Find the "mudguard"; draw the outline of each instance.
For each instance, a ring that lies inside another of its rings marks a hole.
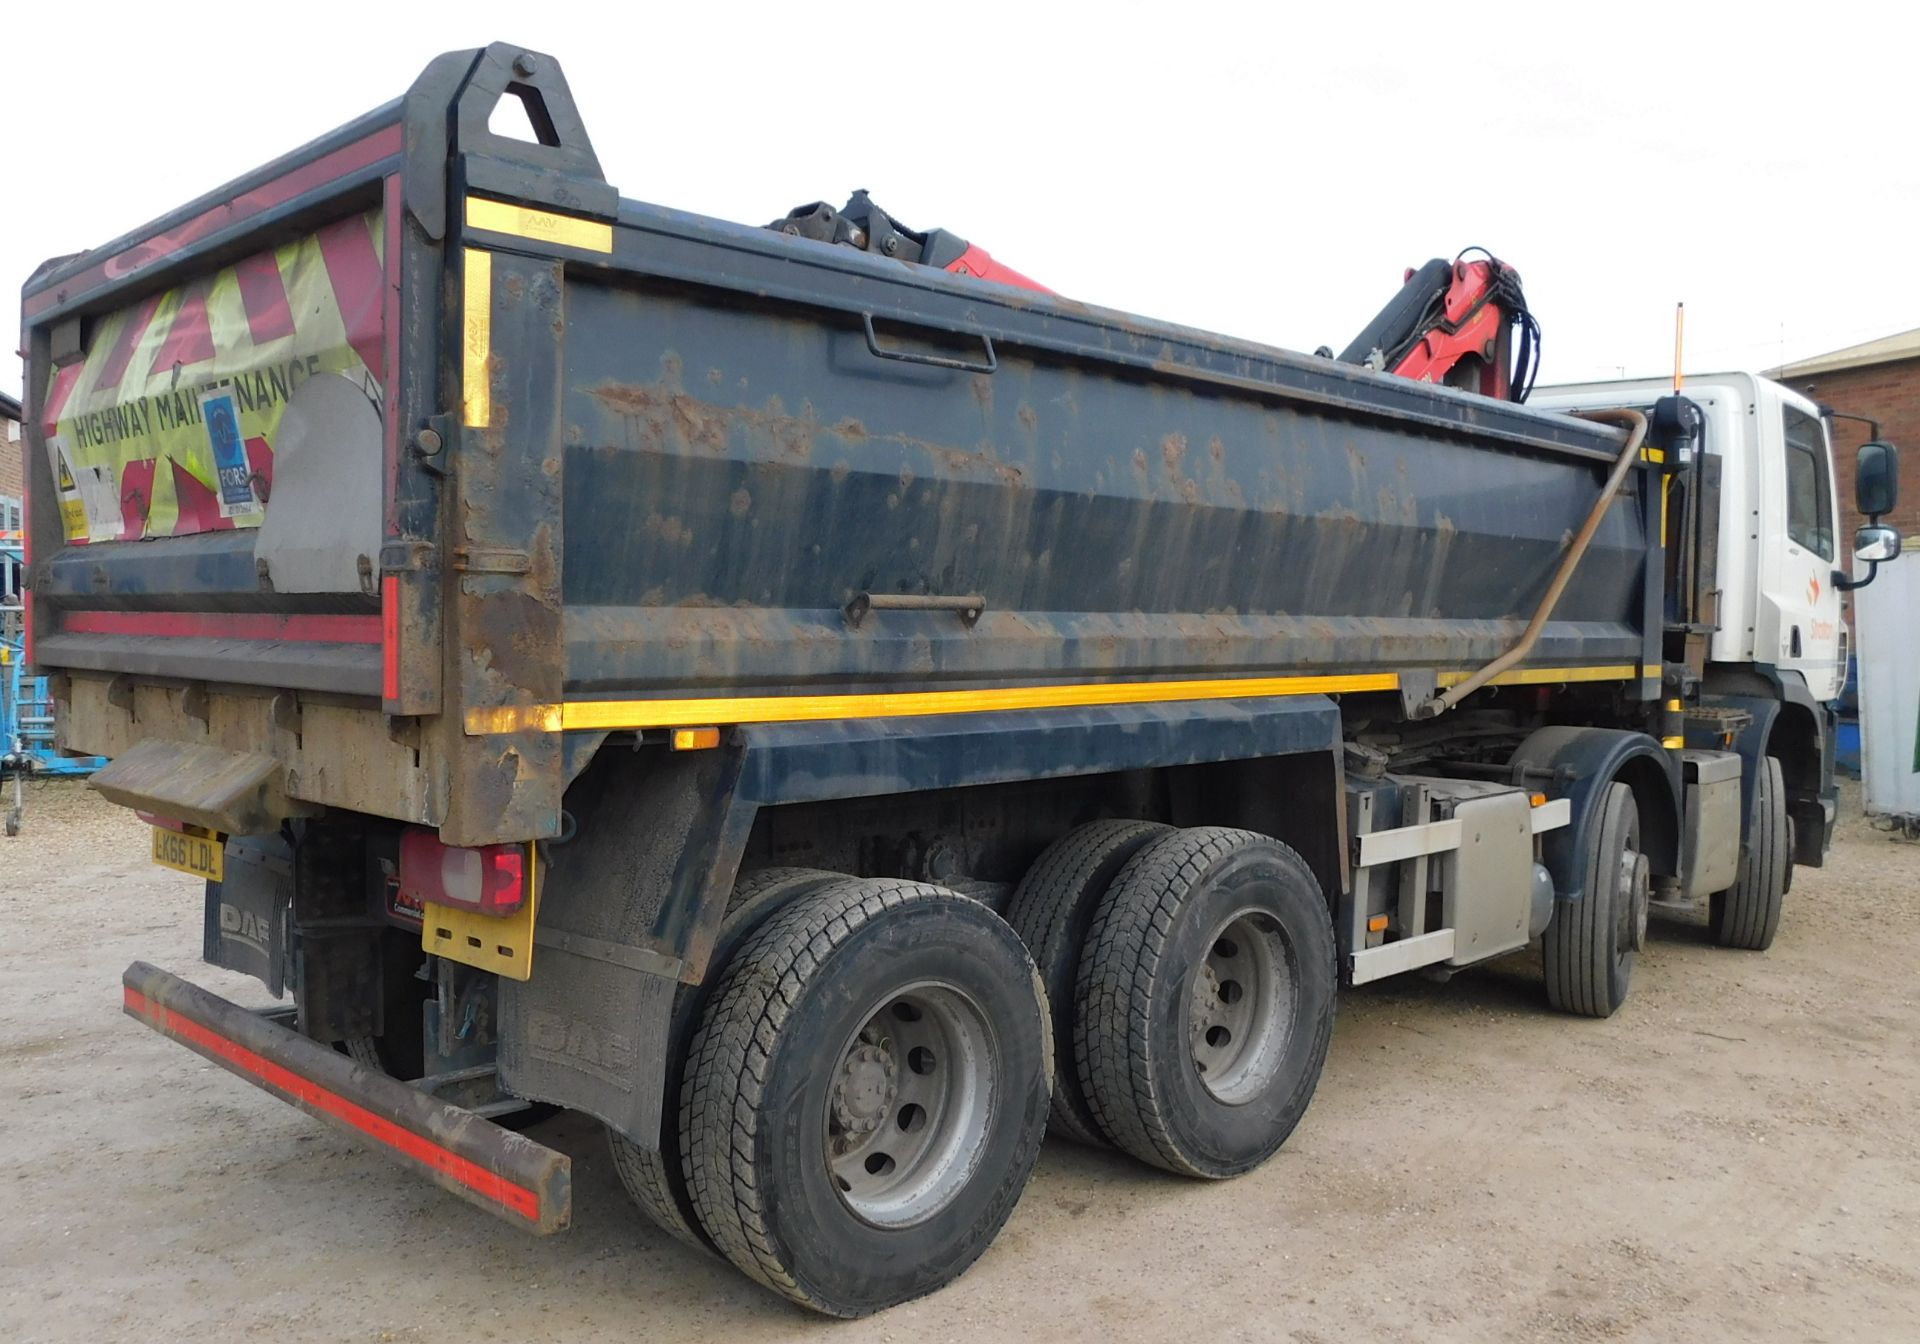
[[[1538,730],[1526,740],[1511,759],[1517,781],[1523,770],[1543,771],[1553,777],[1542,787],[1536,778],[1527,781],[1553,797],[1570,799],[1572,814],[1569,826],[1547,833],[1542,842],[1542,861],[1552,875],[1557,899],[1571,902],[1583,897],[1584,875],[1580,856],[1584,854],[1590,828],[1598,824],[1606,786],[1617,781],[1632,788],[1640,811],[1642,848],[1655,874],[1671,876],[1679,872],[1682,792],[1676,759],[1645,733],[1606,728],[1557,726]]]

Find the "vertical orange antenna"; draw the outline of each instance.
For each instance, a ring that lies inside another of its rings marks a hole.
[[[1674,380],[1673,384],[1675,393],[1680,393],[1683,383],[1684,301],[1676,304],[1676,316],[1674,358]]]

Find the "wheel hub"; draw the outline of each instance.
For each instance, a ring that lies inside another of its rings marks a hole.
[[[836,1191],[854,1213],[878,1227],[902,1227],[923,1221],[947,1205],[967,1182],[985,1144],[993,1105],[995,1036],[980,1007],[954,985],[931,982],[905,987],[876,1006],[839,1054],[826,1100],[825,1162]]]
[[[897,1069],[892,1053],[882,1044],[862,1044],[845,1056],[833,1094],[834,1119],[847,1134],[863,1134],[873,1132],[891,1111],[898,1094]]]
[[[1188,1046],[1193,1065],[1203,1087],[1217,1099],[1230,1105],[1245,1104],[1261,1094],[1279,1069],[1292,1033],[1297,985],[1290,947],[1273,918],[1259,910],[1245,910],[1227,919],[1213,934],[1193,975],[1188,1014]]]
[[[1629,940],[1634,951],[1642,950],[1646,944],[1651,896],[1651,876],[1649,862],[1643,853],[1628,848],[1621,856],[1619,879],[1619,890],[1627,905]]]
[[[1196,979],[1190,1002],[1189,1023],[1189,1045],[1196,1053],[1197,1059],[1210,1029],[1223,1025],[1219,974],[1211,963],[1205,963]]]

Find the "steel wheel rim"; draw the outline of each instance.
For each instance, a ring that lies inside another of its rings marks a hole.
[[[1644,856],[1638,849],[1639,828],[1637,817],[1628,826],[1615,876],[1616,955],[1622,959],[1645,945],[1651,884],[1650,869]]]
[[[1209,939],[1191,990],[1188,1024],[1189,1051],[1200,1083],[1215,1099],[1229,1105],[1244,1105],[1262,1094],[1281,1070],[1296,1020],[1299,979],[1293,948],[1275,918],[1263,911],[1249,908],[1238,911],[1223,921]]]
[[[871,1007],[861,1026],[844,1043],[833,1067],[826,1098],[825,1159],[829,1178],[842,1201],[862,1220],[882,1228],[906,1227],[928,1219],[947,1206],[970,1181],[985,1148],[994,1101],[994,1036],[985,1014],[971,996],[952,984],[926,980],[890,993]]]

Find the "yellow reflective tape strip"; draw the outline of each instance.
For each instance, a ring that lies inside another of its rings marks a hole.
[[[612,228],[610,224],[477,197],[467,197],[466,202],[466,221],[469,227],[550,244],[606,254],[612,252]]]
[[[470,735],[535,729],[637,729],[748,723],[817,721],[874,717],[910,717],[1009,710],[1211,700],[1398,689],[1398,675],[1392,672],[1372,674],[1037,686],[972,690],[831,695],[567,702],[563,705],[515,706],[469,710],[465,726]]]
[[[464,253],[463,405],[463,423],[470,427],[488,427],[491,421],[490,369],[491,287],[491,254],[483,250],[469,248]]]
[[[1641,671],[1637,664],[1581,667],[1552,667],[1515,669],[1493,678],[1489,685],[1528,685],[1578,683],[1637,679]],[[1464,681],[1472,674],[1468,672],[1442,672],[1436,679],[1439,687],[1448,687]],[[1650,675],[1658,675],[1658,668],[1650,670]]]
[[[544,731],[703,727],[721,724],[817,721],[878,717],[910,717],[981,712],[1398,690],[1399,673],[1388,673],[1041,686],[949,691],[692,699],[604,700],[470,709],[465,715],[465,732],[474,735]],[[1640,674],[1637,664],[1594,667],[1521,669],[1497,677],[1496,684],[1551,684],[1635,679]],[[1456,684],[1471,674],[1456,671],[1439,676],[1440,685]]]

